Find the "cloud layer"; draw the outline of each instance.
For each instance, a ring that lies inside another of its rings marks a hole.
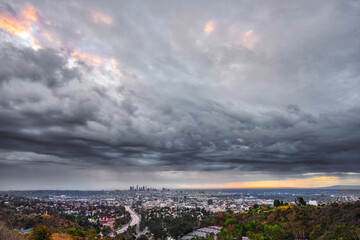
[[[358,63],[360,59],[359,30],[360,6],[356,1],[302,2],[231,2],[205,1],[189,2],[161,1],[147,2],[109,1],[102,3],[95,1],[44,2],[38,1],[0,3],[0,188],[29,188],[24,179],[35,185],[46,179],[57,179],[39,187],[50,188],[60,182],[61,188],[74,187],[65,179],[74,178],[78,188],[93,188],[86,180],[97,174],[105,186],[110,182],[125,186],[136,180],[145,180],[153,184],[159,184],[166,180],[170,186],[206,183],[212,174],[218,174],[222,183],[246,180],[240,177],[253,172],[259,180],[295,177],[302,178],[309,173],[332,176],[360,172],[360,84]],[[229,179],[226,174],[233,175],[235,180]]]

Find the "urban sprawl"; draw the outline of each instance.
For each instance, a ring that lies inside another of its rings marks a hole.
[[[222,228],[217,226],[211,226],[205,221],[214,213],[230,211],[235,213],[246,211],[254,207],[273,206],[275,201],[288,204],[295,204],[297,199],[300,195],[309,205],[318,205],[336,202],[358,201],[360,195],[359,191],[314,190],[270,189],[206,190],[172,190],[165,188],[158,189],[144,186],[131,186],[128,190],[100,191],[12,191],[0,193],[0,208],[5,209],[12,209],[19,214],[32,214],[44,217],[51,216],[60,216],[65,219],[76,222],[81,226],[91,225],[95,235],[102,237],[114,237],[121,234],[132,234],[138,237],[143,236],[159,238],[160,237],[189,239],[195,237],[204,237],[217,234]],[[30,231],[33,223],[22,225],[21,231],[25,232]],[[184,224],[183,230],[176,224]]]

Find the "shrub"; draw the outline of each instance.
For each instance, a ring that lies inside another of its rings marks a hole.
[[[42,225],[39,225],[34,228],[30,237],[31,240],[52,240],[52,233],[46,226]]]

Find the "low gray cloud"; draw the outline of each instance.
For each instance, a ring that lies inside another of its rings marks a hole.
[[[0,80],[1,82],[17,79],[32,81],[38,81],[43,83],[50,87],[58,85],[79,77],[79,76],[76,70],[67,68],[65,64],[66,60],[65,58],[56,54],[49,49],[42,49],[35,51],[29,48],[18,48],[11,44],[3,44],[1,47],[1,57]]]

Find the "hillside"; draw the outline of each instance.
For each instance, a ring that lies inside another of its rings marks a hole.
[[[231,239],[235,238],[240,239],[244,236],[254,239],[345,239],[359,239],[360,235],[360,201],[355,202],[337,203],[328,204],[323,206],[298,206],[294,205],[282,206],[274,209],[266,208],[251,209],[250,211],[236,214],[232,213],[224,213],[218,214],[215,218],[215,224],[224,226],[223,230],[218,235],[218,239]]]
[[[26,237],[18,232],[18,231],[10,229],[4,222],[0,221],[0,240],[26,240]]]

